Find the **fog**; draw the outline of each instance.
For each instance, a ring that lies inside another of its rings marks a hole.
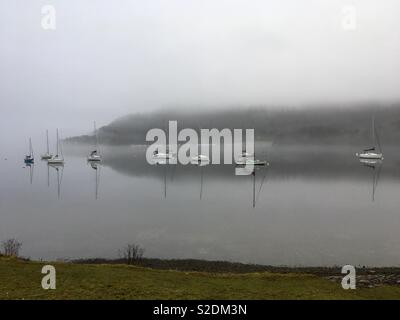
[[[0,5],[0,135],[0,142],[3,150],[11,144],[10,136],[18,144],[24,144],[29,135],[42,144],[45,129],[61,128],[63,136],[79,135],[90,131],[94,119],[101,126],[120,116],[131,113],[167,108],[219,108],[264,105],[274,108],[283,106],[300,107],[311,104],[323,107],[331,103],[392,102],[399,100],[400,66],[400,3],[396,0],[356,0],[352,1],[290,0],[277,1],[257,0],[157,0],[149,1],[127,0],[88,0],[48,1],[1,0]],[[43,30],[41,6],[51,4],[56,8],[56,30]],[[343,26],[343,9],[352,4],[356,11],[356,28],[349,29]]]

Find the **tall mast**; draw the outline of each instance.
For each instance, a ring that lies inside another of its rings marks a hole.
[[[33,157],[33,151],[31,138],[29,138],[29,148],[30,156]]]
[[[49,154],[49,143],[48,130],[46,130],[46,134],[47,148],[47,154]]]
[[[96,123],[94,120],[94,125],[95,141],[95,149],[99,155],[98,144],[98,136],[97,132]]]
[[[372,117],[372,139],[374,147],[376,143],[375,138],[376,140],[375,135],[375,119],[373,115]]]
[[[62,158],[63,159],[64,159],[62,145],[62,143],[60,143],[60,140],[59,143],[60,154]],[[57,139],[59,140],[61,139]]]
[[[58,157],[59,153],[59,132],[57,127],[57,129],[56,133],[57,132],[56,136],[57,136],[56,150],[56,154]]]

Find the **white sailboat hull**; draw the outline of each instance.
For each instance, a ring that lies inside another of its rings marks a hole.
[[[253,153],[243,152],[242,151],[241,157],[245,158],[254,157],[254,154]]]
[[[153,155],[153,159],[159,160],[174,159],[174,155],[173,154],[169,154],[160,153]]]
[[[97,162],[101,161],[101,156],[97,155],[92,155],[94,156],[89,156],[87,159],[88,161],[93,162]]]
[[[209,163],[210,161],[209,157],[208,157],[204,155],[199,155],[191,158],[191,163],[197,165],[205,165]]]
[[[368,152],[364,152],[359,154],[358,153],[355,155],[361,159],[383,159],[383,155],[382,153]]]
[[[246,159],[238,159],[236,162],[237,165],[245,165],[262,166],[269,165],[267,161],[263,160],[257,160],[245,158]]]
[[[48,166],[53,168],[56,169],[62,168],[64,167],[64,163],[48,163]]]
[[[43,154],[42,156],[41,154],[41,159],[44,160],[48,160],[52,158],[52,155],[50,154]]]
[[[60,158],[55,158],[55,157],[53,158],[48,160],[48,164],[64,164],[64,159]]]
[[[94,148],[95,147],[94,151],[87,157],[87,161],[90,162],[100,162],[102,159],[99,150],[98,133],[97,134],[96,122],[94,122],[94,128],[95,140],[96,140],[95,144]]]

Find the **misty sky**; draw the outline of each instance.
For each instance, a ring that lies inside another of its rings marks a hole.
[[[400,0],[361,0],[355,1],[327,0],[145,0],[28,0],[0,0],[0,66],[1,144],[7,143],[10,134],[24,140],[29,135],[41,139],[45,129],[61,128],[64,136],[89,132],[95,119],[102,126],[117,117],[128,113],[170,107],[225,107],[229,105],[298,105],[323,101],[333,102],[356,101],[392,101],[400,99]],[[42,30],[42,5],[53,4],[56,10],[56,31]],[[344,6],[353,5],[356,10],[356,29],[343,28]]]

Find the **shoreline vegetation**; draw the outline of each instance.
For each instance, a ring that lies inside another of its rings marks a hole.
[[[218,261],[212,261],[188,259],[162,259],[142,258],[129,265],[124,259],[83,259],[67,261],[45,262],[13,257],[0,256],[0,295],[0,299],[160,299],[164,300],[171,299],[400,299],[400,267],[385,267],[373,268],[361,267],[357,268],[357,290],[344,290],[341,286],[342,275],[340,267],[279,267]],[[48,263],[57,269],[57,290],[43,290],[40,285],[42,277],[41,268]]]

